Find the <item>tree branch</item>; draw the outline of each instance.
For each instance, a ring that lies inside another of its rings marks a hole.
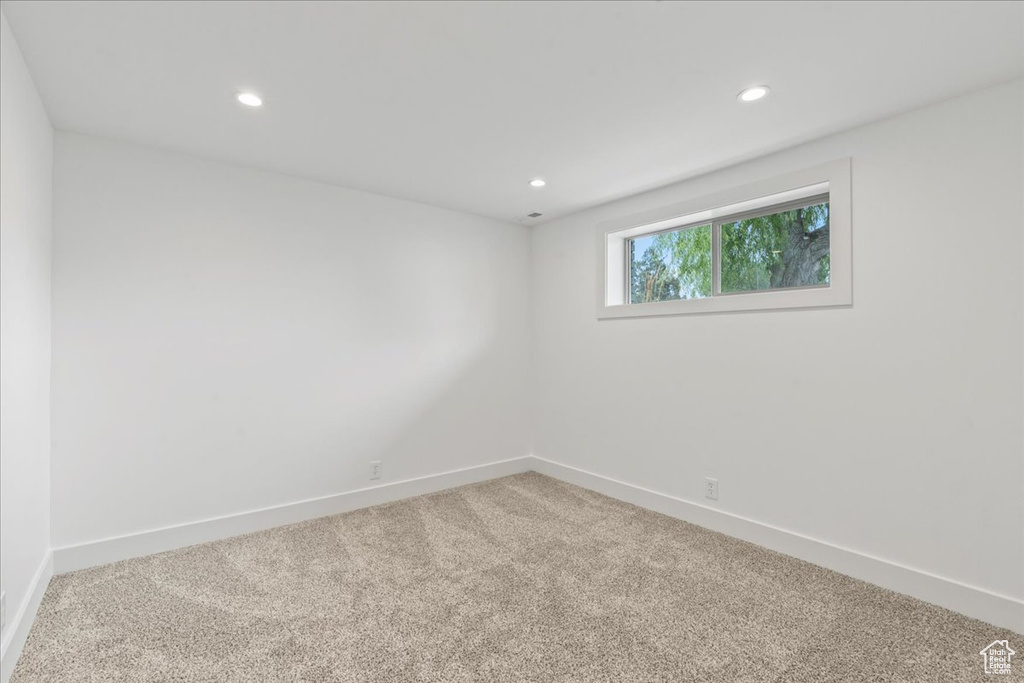
[[[819,261],[830,253],[830,227],[827,223],[825,226],[809,234],[811,241],[809,248],[811,258],[815,261]]]

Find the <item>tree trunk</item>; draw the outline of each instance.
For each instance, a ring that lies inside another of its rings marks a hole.
[[[806,286],[819,284],[818,271],[819,265],[823,258],[829,254],[829,225],[807,233],[804,223],[803,209],[797,209],[796,219],[786,226],[782,251],[779,262],[774,267],[771,276],[771,288],[780,288]]]

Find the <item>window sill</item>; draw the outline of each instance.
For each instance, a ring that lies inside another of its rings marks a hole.
[[[597,317],[601,319],[609,319],[679,315],[724,313],[750,311],[763,311],[806,308],[822,308],[852,306],[852,297],[849,292],[842,292],[832,287],[807,288],[725,295],[714,297],[622,305],[600,306]]]

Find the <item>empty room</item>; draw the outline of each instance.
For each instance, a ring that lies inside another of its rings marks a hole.
[[[940,683],[1024,678],[1024,2],[319,1],[4,1],[0,2],[0,683],[524,683]]]

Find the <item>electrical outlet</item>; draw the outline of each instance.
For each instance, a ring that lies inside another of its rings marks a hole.
[[[705,498],[713,500],[718,500],[719,494],[719,484],[717,478],[705,477]]]
[[[371,461],[371,467],[370,480],[377,480],[381,478],[382,468],[382,461]]]
[[[6,626],[6,596],[5,592],[0,592],[0,631],[4,630]]]

